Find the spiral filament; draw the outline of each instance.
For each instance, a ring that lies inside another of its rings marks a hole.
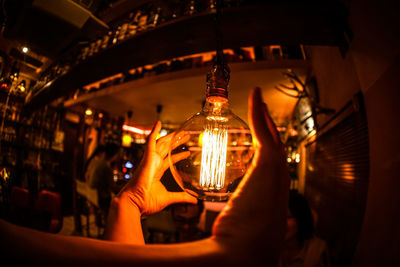
[[[224,126],[218,125],[216,128],[215,125],[206,125],[203,133],[202,140],[202,155],[201,159],[200,182],[200,186],[208,190],[219,190],[224,187],[225,173],[226,169],[227,147],[228,135],[227,130]]]

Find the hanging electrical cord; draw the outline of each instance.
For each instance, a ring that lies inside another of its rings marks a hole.
[[[221,21],[222,11],[222,0],[216,0],[216,9],[215,22],[216,36],[216,40],[217,64],[219,65],[223,65],[225,64],[224,60],[223,51],[223,46],[222,42],[223,42]]]
[[[228,86],[230,78],[230,68],[226,63],[224,58],[223,49],[223,43],[221,22],[222,12],[222,0],[216,0],[216,8],[215,23],[216,45],[216,59],[211,69],[207,74],[207,88],[206,93],[207,97],[210,96],[218,96],[226,98],[228,97]]]

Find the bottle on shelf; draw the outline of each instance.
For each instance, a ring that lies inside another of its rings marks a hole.
[[[138,22],[138,31],[142,31],[147,29],[148,15],[148,13],[144,12],[143,11],[140,15]]]
[[[98,53],[101,49],[102,43],[102,38],[98,38],[95,43],[94,54]]]
[[[128,32],[129,36],[132,36],[136,34],[138,30],[139,19],[141,15],[142,11],[141,10],[137,10],[133,16],[133,11],[132,14],[132,18],[128,26]]]
[[[208,7],[210,11],[215,11],[216,9],[216,0],[209,0]]]
[[[188,15],[189,16],[193,15],[197,10],[196,9],[195,1],[193,0],[189,0],[184,12],[184,15]]]
[[[157,7],[157,8],[151,10],[149,19],[148,26],[151,28],[155,27],[160,23],[161,7]]]
[[[110,43],[112,39],[111,37],[112,35],[112,31],[108,31],[108,33],[104,36],[102,40],[101,49],[105,50],[106,49],[110,46]]]
[[[120,28],[122,27],[118,26],[113,32],[112,39],[112,45],[116,45],[118,43],[118,39],[120,32]]]

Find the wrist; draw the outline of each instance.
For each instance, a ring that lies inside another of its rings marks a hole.
[[[113,198],[111,202],[110,209],[107,220],[107,223],[105,231],[105,240],[115,241],[132,244],[144,244],[144,240],[142,235],[141,224],[141,213],[139,208],[130,199],[126,194],[121,194]]]
[[[141,215],[141,210],[135,199],[135,198],[132,194],[125,191],[113,198],[111,205],[111,208],[114,209],[121,211],[128,211],[138,213]]]

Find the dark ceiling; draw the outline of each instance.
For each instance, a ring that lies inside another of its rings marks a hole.
[[[49,0],[8,0],[3,2],[3,22],[6,26],[4,30],[4,37],[10,39],[15,40],[22,44],[28,44],[31,50],[52,59],[56,59],[61,54],[65,53],[81,40],[89,40],[107,31],[108,27],[105,23],[95,17],[91,12],[75,2],[64,0],[53,1]]]
[[[166,1],[134,0],[104,1],[74,0],[0,0],[2,8],[2,37],[16,42],[20,45],[27,44],[32,52],[37,53],[37,57],[22,57],[23,62],[29,60],[29,66],[39,75],[44,72],[51,62],[59,62],[75,55],[74,50],[78,51],[80,43],[87,43],[95,38],[105,34],[125,15],[139,6],[150,2],[165,6],[168,13],[185,1],[170,0]],[[138,33],[134,37],[108,49],[71,68],[65,75],[55,78],[51,83],[38,89],[28,103],[33,107],[40,107],[60,97],[65,96],[82,86],[133,67],[141,66],[172,58],[215,49],[215,33],[212,12],[205,12],[167,22],[153,29]],[[347,20],[345,8],[337,1],[268,1],[248,0],[251,5],[225,8],[222,22],[225,49],[256,45],[283,44],[333,45],[341,47],[344,42]],[[7,53],[17,59],[22,59],[17,46],[8,49]]]

